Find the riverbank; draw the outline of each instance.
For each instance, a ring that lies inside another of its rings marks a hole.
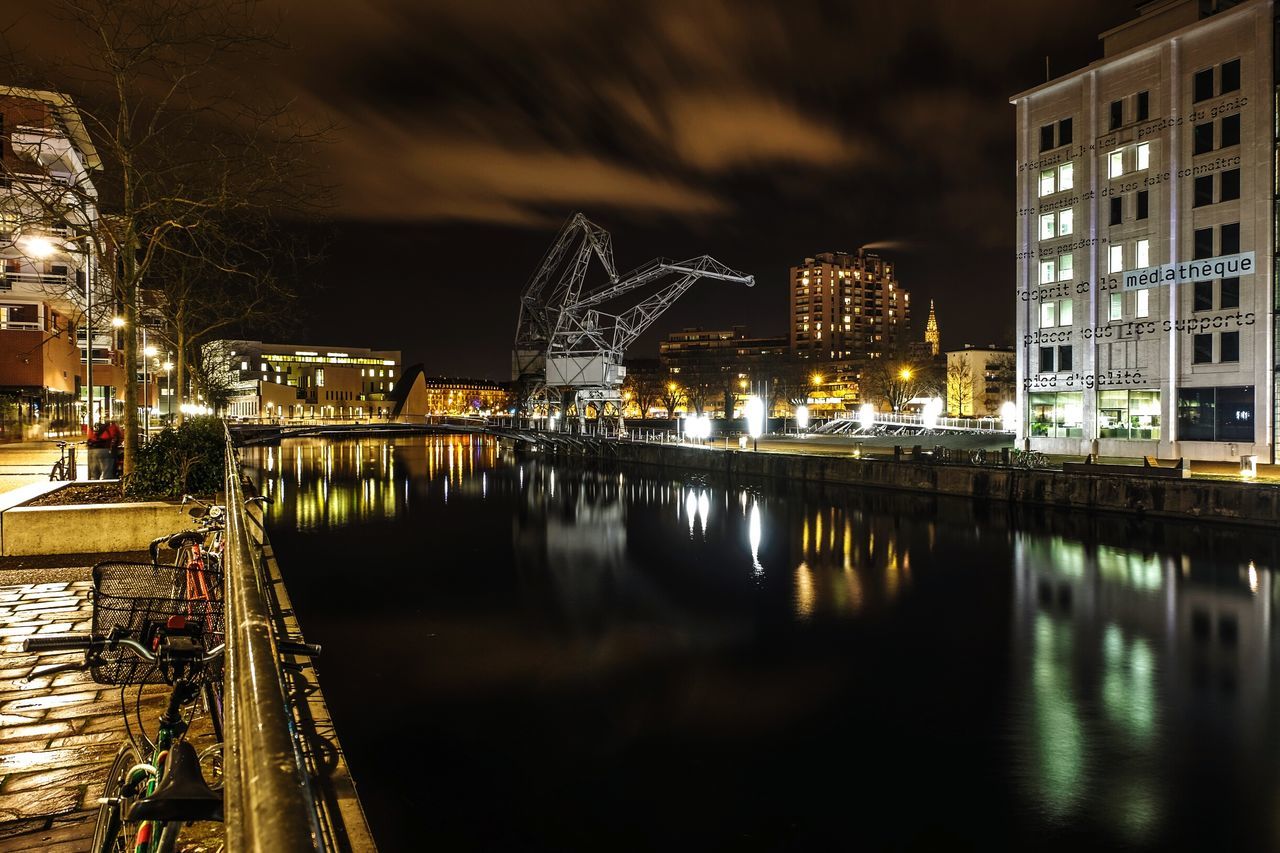
[[[977,500],[1039,505],[1071,510],[1126,513],[1143,516],[1268,526],[1280,524],[1280,484],[1209,479],[1174,479],[1145,476],[1136,466],[1133,474],[1095,474],[948,463],[939,464],[905,455],[898,461],[826,454],[775,453],[717,449],[706,447],[610,441],[556,449],[550,452],[576,455],[587,453],[611,461],[723,474],[729,477],[766,477],[971,498]]]

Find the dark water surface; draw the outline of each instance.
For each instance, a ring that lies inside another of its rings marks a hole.
[[[599,471],[550,466],[467,436],[383,441],[295,441],[245,452],[246,464],[271,497],[270,531],[308,640],[324,644],[321,679],[376,837],[383,850],[1280,850],[1280,743],[1276,693],[1275,536],[1235,529],[1042,512],[1012,513],[1004,506],[768,482],[745,486],[639,468]]]

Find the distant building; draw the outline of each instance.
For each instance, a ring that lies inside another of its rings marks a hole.
[[[221,373],[232,386],[232,396],[226,414],[233,417],[266,418],[336,418],[389,417],[393,407],[390,396],[400,375],[401,352],[352,347],[281,344],[241,340],[225,340],[208,343],[204,348],[205,358],[221,366]]]
[[[1160,0],[1139,5],[1136,18],[1102,34],[1103,59],[1014,96],[1017,133],[1016,293],[1019,405],[1030,446],[1048,452],[1220,460],[1249,455],[1273,463],[1276,443],[1275,267],[1276,244],[1275,165],[1276,10],[1271,0],[1234,3],[1205,0]]]
[[[983,348],[967,343],[963,349],[946,352],[946,412],[957,417],[999,417],[1002,404],[1016,398],[1016,358],[1014,348],[991,345]]]
[[[819,254],[790,269],[790,344],[793,353],[802,358],[824,361],[873,357],[903,349],[910,338],[910,295],[898,286],[893,264],[874,253],[860,249],[856,254],[837,252]]]
[[[788,356],[789,342],[785,336],[769,337],[752,337],[744,326],[735,326],[729,329],[711,330],[691,327],[671,334],[659,344],[659,363],[668,379],[684,386],[692,404],[703,403],[704,410],[732,417],[740,401],[746,397],[753,379],[767,378],[777,364]]]
[[[929,347],[929,355],[936,358],[940,353],[940,337],[933,299],[930,301],[929,314],[927,319],[924,340]]]

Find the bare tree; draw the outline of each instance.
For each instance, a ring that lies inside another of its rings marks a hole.
[[[14,60],[4,72],[15,82],[25,66],[47,69],[43,79],[25,78],[34,88],[71,93],[103,166],[97,183],[105,215],[84,236],[124,319],[125,475],[131,474],[137,446],[138,389],[132,375],[138,360],[137,333],[144,289],[161,267],[165,253],[199,237],[221,218],[293,209],[314,199],[307,171],[309,147],[320,136],[295,124],[287,105],[271,101],[250,67],[283,46],[262,26],[259,0],[51,0],[46,9],[55,19],[67,59],[25,58],[20,45],[5,44]],[[90,225],[99,200],[88,185],[73,184],[58,191],[27,192],[27,209],[43,220]]]
[[[883,357],[871,359],[862,373],[865,399],[882,402],[893,412],[900,412],[912,399],[945,391],[945,376],[934,361],[914,359],[905,354],[886,353]]]
[[[946,371],[946,397],[947,411],[958,417],[968,416],[974,414],[974,375],[968,359],[956,359],[948,363]]]
[[[675,378],[676,374],[669,374],[661,387],[660,398],[666,409],[669,418],[675,418],[675,409],[687,400],[686,392]]]
[[[629,392],[640,413],[641,418],[647,417],[649,410],[662,399],[663,382],[661,377],[647,371],[628,373],[628,378],[624,388],[624,393]]]

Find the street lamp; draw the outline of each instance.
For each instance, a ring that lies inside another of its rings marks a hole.
[[[901,370],[899,375],[902,380],[906,381],[910,380],[912,376],[912,372],[910,368],[903,367]]]
[[[166,373],[165,391],[168,398],[168,404],[166,408],[166,413],[169,417],[170,424],[172,424],[173,410],[173,404],[172,381],[171,372],[174,366],[168,359],[166,353],[166,360],[163,364],[162,367]]]
[[[763,400],[758,396],[753,395],[746,401],[745,408],[748,432],[753,441],[753,450],[758,450],[758,439],[763,432],[765,412]]]

